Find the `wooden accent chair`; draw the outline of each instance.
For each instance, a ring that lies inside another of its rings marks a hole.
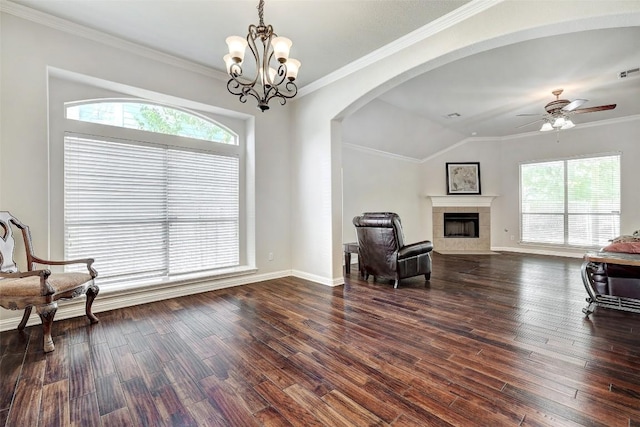
[[[18,330],[23,330],[35,305],[42,322],[44,341],[43,350],[47,352],[53,351],[55,347],[51,335],[51,329],[57,308],[57,301],[61,299],[71,299],[86,294],[86,314],[92,324],[99,321],[92,313],[91,309],[93,302],[99,291],[98,286],[93,282],[98,273],[92,268],[93,258],[64,261],[49,261],[36,257],[33,253],[29,227],[23,224],[6,211],[0,211],[0,306],[6,309],[17,310],[25,310],[22,320],[18,326]],[[14,260],[14,253],[15,241],[13,237],[12,225],[21,230],[26,251],[27,272],[20,272]],[[86,264],[88,272],[53,273],[48,269],[34,269],[35,264],[54,265],[58,266],[78,263]]]

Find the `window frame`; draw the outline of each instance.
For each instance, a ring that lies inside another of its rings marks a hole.
[[[119,92],[70,78],[65,75],[52,75],[49,82],[49,181],[48,204],[49,214],[49,229],[48,254],[50,259],[64,259],[64,133],[102,137],[108,139],[140,140],[146,143],[166,145],[207,151],[225,155],[236,154],[240,161],[239,182],[240,188],[239,235],[240,261],[237,267],[184,275],[179,278],[160,281],[156,284],[110,285],[107,292],[143,288],[165,284],[169,285],[198,283],[207,280],[255,273],[257,269],[255,263],[255,189],[253,164],[246,159],[253,157],[254,144],[253,139],[252,120],[236,115],[225,116],[220,114],[221,109],[190,101],[173,99],[178,105],[171,104],[167,106],[197,114],[236,134],[238,138],[238,145],[219,143],[185,137],[152,133],[145,131],[79,121],[65,118],[65,103],[70,103],[80,100],[112,99],[141,101],[167,105],[161,95],[156,99],[143,98],[149,92],[123,86],[127,91]],[[149,134],[159,138],[150,140]],[[216,144],[215,150],[210,144]],[[57,272],[62,268],[54,268]]]
[[[619,230],[621,225],[622,209],[622,152],[606,152],[606,153],[588,154],[577,156],[520,162],[518,167],[519,181],[518,185],[519,195],[519,242],[525,245],[546,246],[571,249],[598,249],[602,245],[578,245],[569,243],[569,224],[571,215],[581,215],[583,214],[569,212],[568,183],[568,179],[569,171],[567,166],[569,161],[578,160],[585,160],[617,156],[619,162],[618,166],[620,175],[618,180],[620,196],[620,208],[617,212]],[[523,233],[524,235],[523,218],[527,214],[523,212],[523,189],[522,169],[523,165],[543,164],[553,162],[563,162],[563,186],[564,196],[562,213],[554,213],[548,212],[549,215],[562,215],[563,219],[563,243],[540,242],[524,240]],[[612,215],[610,214],[599,214],[595,213],[592,215]]]

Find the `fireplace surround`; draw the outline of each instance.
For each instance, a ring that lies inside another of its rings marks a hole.
[[[438,252],[483,253],[491,253],[491,202],[497,196],[448,196],[429,196],[432,201],[432,218],[434,251]],[[457,217],[465,222],[467,228],[472,227],[465,221],[477,216],[477,225],[474,220],[474,226],[477,232],[477,237],[445,235],[445,213],[450,217]]]

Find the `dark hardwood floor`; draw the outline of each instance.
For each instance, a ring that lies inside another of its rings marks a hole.
[[[291,277],[97,314],[102,322],[91,327],[85,317],[59,321],[54,324],[55,353],[43,354],[41,327],[29,327],[24,335],[11,331],[1,333],[0,426],[192,426],[361,426],[365,425],[422,426],[640,426],[640,315],[598,308],[588,321],[581,312],[586,296],[579,274],[580,260],[515,254],[460,256],[434,254],[433,276],[429,284],[419,277],[402,281],[395,291],[390,283],[363,282],[353,267],[345,286],[331,288]]]

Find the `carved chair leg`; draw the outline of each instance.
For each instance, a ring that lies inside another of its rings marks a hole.
[[[21,332],[25,327],[28,320],[31,314],[32,310],[32,306],[29,306],[25,308],[23,316],[21,321],[17,328]]]
[[[99,319],[92,313],[92,304],[99,292],[99,287],[95,285],[91,285],[87,290],[86,295],[86,299],[85,308],[86,314],[89,319],[91,323],[98,323]]]
[[[399,279],[395,279],[394,288],[395,289],[397,289],[399,283]]]
[[[43,346],[44,352],[50,352],[56,350],[51,336],[51,331],[54,318],[55,314],[57,310],[57,302],[52,302],[52,303],[36,307],[41,320],[43,327]]]
[[[431,273],[428,273],[424,275],[426,281],[429,281],[431,276]]]

